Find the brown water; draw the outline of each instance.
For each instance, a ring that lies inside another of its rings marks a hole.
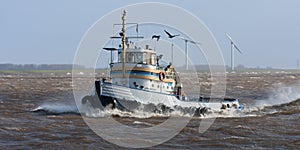
[[[242,72],[244,73],[228,74],[227,87],[227,96],[239,98],[241,103],[245,104],[245,110],[239,113],[230,113],[220,114],[211,127],[205,132],[201,134],[198,131],[199,123],[203,117],[193,117],[189,123],[180,133],[167,142],[148,149],[198,149],[202,148],[235,149],[245,148],[254,149],[299,149],[300,145],[300,99],[300,88],[299,84],[300,78],[300,74],[288,72]],[[55,74],[43,73],[22,73],[18,74],[1,74],[0,80],[0,149],[124,149],[108,142],[97,135],[87,126],[78,112],[72,93],[72,78],[64,73]],[[142,128],[151,126],[162,122],[168,118],[168,115],[140,113],[125,113],[118,111],[112,111],[108,112],[98,112],[91,115],[98,116],[97,119],[104,119],[114,114],[113,118],[122,123],[130,126]],[[202,82],[208,82],[208,77],[205,73],[200,73],[198,79]],[[203,87],[200,89],[208,89],[209,85]],[[32,110],[41,110],[33,113]],[[210,117],[209,114],[204,117]]]

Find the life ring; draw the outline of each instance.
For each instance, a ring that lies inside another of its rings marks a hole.
[[[166,77],[164,72],[160,72],[159,75],[159,80],[162,81],[166,78],[164,77]]]

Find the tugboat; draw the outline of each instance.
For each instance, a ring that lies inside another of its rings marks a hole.
[[[152,106],[151,111],[157,111],[161,112],[170,111],[176,109],[193,111],[196,115],[200,115],[204,113],[209,109],[216,111],[220,111],[224,109],[234,109],[239,110],[243,109],[243,105],[241,105],[237,99],[222,98],[217,101],[212,101],[212,98],[207,98],[201,97],[195,100],[191,100],[186,96],[182,90],[182,84],[178,75],[175,69],[171,63],[165,67],[160,66],[159,61],[162,57],[162,55],[157,55],[156,50],[147,45],[143,48],[136,46],[133,42],[129,42],[129,38],[144,38],[142,37],[126,37],[126,11],[124,11],[122,18],[122,31],[118,34],[121,36],[113,36],[112,39],[121,39],[121,43],[118,48],[104,48],[104,50],[110,51],[112,56],[112,51],[118,51],[118,62],[111,62],[109,65],[109,77],[104,77],[95,81],[93,92],[94,94],[86,96],[82,99],[82,104],[90,103],[94,107],[107,107],[116,108],[129,111],[136,109],[139,105]]]

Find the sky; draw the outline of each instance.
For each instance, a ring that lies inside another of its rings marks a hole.
[[[299,8],[300,4],[300,0],[228,0],[224,1],[214,0],[192,0],[188,1],[167,0],[163,1],[155,1],[176,5],[185,9],[193,14],[203,21],[213,34],[221,49],[226,64],[230,66],[230,44],[225,34],[226,33],[230,34],[243,53],[241,54],[236,53],[236,65],[240,64],[249,67],[267,67],[292,69],[297,67],[297,60],[300,60],[300,20],[299,16],[300,12]],[[126,1],[112,0],[108,1],[92,0],[88,1],[70,0],[50,0],[46,1],[34,0],[0,0],[0,63],[29,64],[69,64],[73,63],[73,59],[77,48],[85,32],[100,18],[113,10],[126,5],[148,1]]]

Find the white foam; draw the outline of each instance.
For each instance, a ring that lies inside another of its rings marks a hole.
[[[227,109],[228,110],[223,110],[220,112],[210,112],[207,114],[203,114],[205,115],[200,116],[200,118],[238,118],[242,117],[257,116],[256,114],[250,114],[246,113],[247,111],[245,113],[245,110],[241,110]]]
[[[142,125],[153,126],[155,124],[151,124],[146,122],[135,121],[131,124],[137,124]]]
[[[144,110],[143,107],[144,106],[139,106],[138,108],[134,110],[129,112],[127,111],[122,111],[118,109],[111,109],[109,108],[102,110],[98,108],[95,108],[91,107],[87,102],[87,104],[80,106],[79,109],[81,113],[88,117],[109,117],[113,115],[121,117],[143,118],[160,117],[180,116],[185,117],[194,117],[190,114],[185,114],[182,112],[178,110],[170,111],[172,112],[161,113],[149,112]]]
[[[71,105],[59,103],[45,103],[32,110],[33,111],[44,111],[52,113],[78,113],[78,111],[76,105]]]

